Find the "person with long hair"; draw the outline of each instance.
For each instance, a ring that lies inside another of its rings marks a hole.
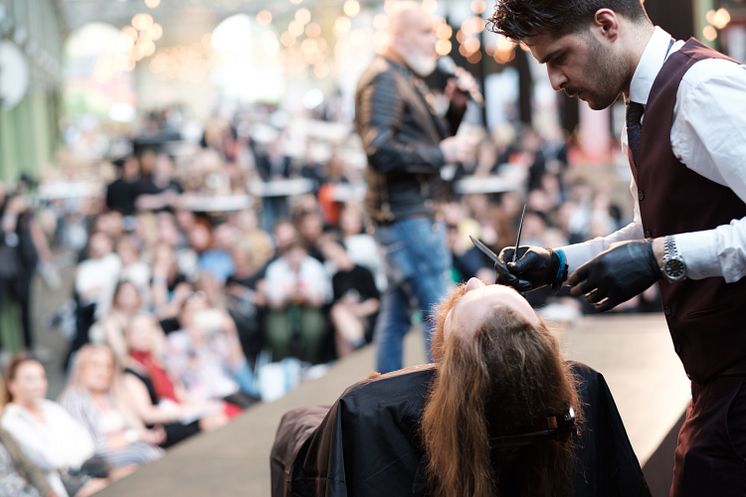
[[[23,354],[16,354],[11,359],[5,371],[5,384],[4,395],[7,402],[2,417],[2,427],[15,438],[21,450],[32,463],[43,471],[51,488],[58,496],[83,497],[100,490],[108,484],[109,475],[101,475],[95,478],[81,470],[94,455],[95,450],[93,441],[83,425],[76,420],[59,404],[46,398],[47,390],[47,380],[44,368],[39,361]]]
[[[569,438],[538,441],[516,449],[506,449],[489,442],[502,437],[546,429],[546,420],[561,415],[570,409],[579,414],[580,407],[573,377],[568,366],[562,362],[557,341],[523,298],[511,288],[497,285],[486,286],[478,279],[472,278],[439,306],[433,342],[433,356],[438,365],[433,383],[422,417],[422,435],[427,454],[427,471],[435,496],[447,497],[461,495],[489,497],[516,493],[538,497],[568,494],[571,478],[572,447]]]
[[[223,403],[216,401],[190,401],[184,397],[184,389],[175,382],[163,363],[159,343],[165,340],[162,329],[154,316],[144,313],[135,316],[125,328],[125,338],[128,356],[124,371],[123,387],[141,421],[147,426],[161,425],[165,431],[165,438],[159,445],[166,448],[202,431],[210,431],[226,424],[228,420]]]
[[[562,361],[558,341],[521,295],[507,286],[485,285],[474,277],[456,289],[436,308],[432,355],[435,362],[369,378],[349,387],[328,411],[317,406],[289,411],[280,422],[271,456],[273,497],[324,497],[399,495],[438,497],[564,497],[651,496],[604,377],[583,364]]]
[[[163,451],[156,446],[166,437],[163,429],[146,429],[135,413],[130,401],[121,384],[120,375],[112,349],[104,345],[87,344],[78,351],[68,382],[60,397],[60,403],[79,421],[83,424],[94,441],[96,452],[119,474],[131,473],[140,465],[151,462],[161,457]]]

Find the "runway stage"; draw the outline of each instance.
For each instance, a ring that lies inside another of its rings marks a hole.
[[[674,432],[689,399],[689,384],[672,346],[662,314],[584,317],[571,328],[558,330],[566,358],[584,362],[603,373],[614,395],[631,440],[655,497],[666,495],[673,458]],[[368,347],[335,364],[323,378],[309,382],[277,401],[257,406],[221,430],[197,437],[169,451],[163,459],[141,469],[133,475],[110,486],[98,495],[102,497],[160,497],[172,495],[182,497],[266,497],[270,496],[269,452],[279,420],[283,413],[294,407],[313,404],[331,404],[345,388],[370,373],[373,363],[373,347]],[[418,364],[423,358],[421,334],[414,329],[406,338],[407,364]]]

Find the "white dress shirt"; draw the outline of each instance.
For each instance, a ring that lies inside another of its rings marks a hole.
[[[673,154],[689,169],[714,182],[729,188],[746,204],[746,66],[719,59],[707,59],[695,63],[685,74],[678,88],[670,137]],[[721,276],[729,283],[737,281],[746,275],[746,216],[709,230],[678,234],[674,237],[679,252],[687,266],[688,278],[695,279]],[[657,26],[642,55],[630,84],[629,100],[646,105],[654,82],[668,55],[678,50],[685,44],[677,40],[669,50],[671,36]],[[614,242],[644,238],[636,185],[633,177],[630,189],[634,202],[634,218],[629,225],[609,235],[562,248],[567,258],[570,274],[582,264],[610,246]],[[625,128],[622,133],[622,151],[627,153],[627,134]]]

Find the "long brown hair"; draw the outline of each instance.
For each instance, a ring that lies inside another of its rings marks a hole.
[[[494,497],[499,495],[501,479],[493,464],[500,468],[501,454],[491,446],[490,437],[518,434],[534,430],[541,420],[563,413],[570,407],[579,412],[578,400],[574,381],[568,367],[561,360],[557,341],[544,325],[533,326],[507,306],[498,305],[490,312],[482,325],[473,335],[454,332],[442,334],[444,308],[439,314],[440,349],[437,354],[439,362],[435,378],[423,415],[421,429],[428,460],[427,469],[433,495],[437,497]],[[536,442],[517,453],[525,473],[521,483],[522,495],[537,497],[564,495],[570,486],[572,449],[570,441],[547,440]]]

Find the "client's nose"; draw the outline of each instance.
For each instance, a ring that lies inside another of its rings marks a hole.
[[[468,281],[466,285],[466,291],[468,292],[479,288],[483,288],[485,285],[481,280],[475,277],[471,277]]]

